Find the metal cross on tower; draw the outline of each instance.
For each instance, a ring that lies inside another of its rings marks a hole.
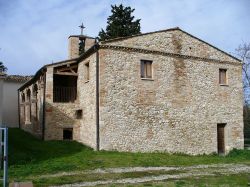
[[[83,29],[85,28],[83,24],[83,23],[79,26],[81,30],[81,35],[83,35]]]

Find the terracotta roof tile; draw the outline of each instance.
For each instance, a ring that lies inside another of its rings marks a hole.
[[[25,82],[30,80],[33,76],[29,76],[15,75],[6,75],[5,78],[5,80],[10,81],[21,82]]]

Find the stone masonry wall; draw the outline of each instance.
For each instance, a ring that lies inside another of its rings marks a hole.
[[[54,103],[53,100],[53,66],[49,66],[48,68],[47,66],[46,78],[46,82],[45,103],[45,140],[62,140],[63,138],[63,129],[66,128],[73,128],[73,139],[75,140],[79,140],[79,122],[76,118],[75,113],[79,108],[79,102],[78,100],[73,103]]]
[[[95,39],[93,38],[88,37],[84,36],[81,37],[80,35],[78,36],[70,36],[68,40],[69,40],[68,43],[69,41],[68,50],[68,58],[71,59],[79,57],[79,38],[84,38],[85,42],[84,51],[86,51],[90,48],[95,44]]]
[[[94,53],[93,55],[78,64],[78,90],[80,105],[81,110],[82,108],[83,114],[82,118],[80,121],[80,142],[81,142],[95,149],[96,147],[96,57]],[[85,65],[87,62],[89,65],[89,79],[88,81],[86,76],[87,74],[87,69]]]
[[[156,151],[179,152],[191,154],[206,154],[217,152],[217,124],[226,122],[225,133],[226,152],[234,148],[243,148],[243,100],[241,63],[235,59],[216,49],[194,38],[178,29],[169,31],[154,33],[101,44],[100,55],[100,86],[99,97],[100,107],[100,149],[139,152],[151,152]],[[69,62],[47,66],[46,79],[46,88],[42,83],[39,88],[37,101],[31,95],[31,101],[27,103],[27,90],[32,89],[34,85],[29,86],[20,92],[20,100],[21,128],[34,134],[41,131],[35,130],[36,127],[41,129],[43,100],[43,91],[45,87],[45,140],[63,140],[63,128],[73,128],[73,139],[96,149],[96,53],[78,63],[77,96],[76,102],[66,103],[53,103],[53,75],[55,66],[65,65]],[[142,60],[153,60],[152,69],[152,79],[140,79],[140,61]],[[219,85],[219,68],[227,69],[228,85]],[[35,102],[39,102],[38,113],[37,126],[33,124],[35,107]],[[163,54],[165,52],[204,58],[202,59],[180,57]],[[82,119],[76,119],[76,110],[82,110]],[[152,51],[134,50],[135,48],[164,52],[156,53]],[[110,45],[114,48],[107,48],[101,45]],[[116,46],[130,47],[134,49],[120,48]],[[89,80],[87,80],[87,69],[89,69]],[[21,102],[23,93],[26,101]],[[27,113],[31,110],[30,119]],[[219,63],[213,60],[225,61]]]
[[[70,36],[68,40],[69,44],[68,45],[68,58],[71,59],[79,57],[79,37],[74,36]]]
[[[112,49],[102,49],[100,58],[100,148],[106,150],[131,151],[135,152],[139,151],[146,152],[158,151],[177,152],[192,154],[206,154],[217,152],[217,123],[226,123],[225,134],[227,152],[234,148],[243,148],[243,106],[241,66],[239,62],[234,64],[226,63],[220,63],[170,57],[157,54],[146,54],[138,52],[116,50]],[[153,79],[140,79],[140,59],[153,60]],[[219,68],[226,68],[228,72],[228,86],[219,86]],[[205,56],[218,59],[227,59],[232,61],[231,56],[230,58],[221,53],[215,53],[213,57],[213,53],[207,50],[204,55],[202,52],[199,56]],[[129,45],[133,46],[142,39],[139,36],[137,41],[135,37]],[[147,42],[157,40],[157,38],[150,39],[144,37],[144,45],[147,46]],[[167,51],[177,50],[173,44],[170,44],[176,49],[164,49]],[[214,51],[209,46],[204,49]],[[185,48],[181,42],[181,48]],[[149,48],[153,47],[149,44]]]
[[[91,38],[88,38],[88,36],[85,40],[85,46],[84,50],[86,51],[90,48],[95,44],[95,39]]]
[[[58,140],[63,140],[63,128],[73,128],[73,140],[81,142],[93,148],[96,148],[96,109],[95,105],[96,99],[95,95],[96,93],[95,89],[96,79],[95,59],[95,54],[94,54],[78,64],[77,92],[77,98],[75,102],[59,103],[61,102],[53,102],[53,66],[47,67],[46,78],[46,107],[45,112],[46,116],[45,118],[46,122],[45,129],[45,140],[51,140],[53,139]],[[82,118],[77,120],[76,114],[76,110],[82,110]],[[89,80],[87,80],[86,75],[87,75],[85,63],[89,63]]]
[[[146,49],[166,52],[185,55],[201,57],[213,59],[218,59],[226,61],[230,61],[237,62],[235,59],[212,47],[199,40],[195,39],[194,38],[178,29],[174,29],[176,30],[172,30],[164,32],[158,32],[130,38],[121,40],[104,43],[104,44],[118,46],[130,47],[142,49]]]
[[[20,128],[40,138],[42,138],[42,127],[43,113],[44,89],[44,85],[43,76],[40,76],[40,77],[37,81],[32,84],[19,92],[19,100],[20,124]],[[30,101],[28,98],[28,91],[30,91]],[[37,88],[37,90],[34,89]]]

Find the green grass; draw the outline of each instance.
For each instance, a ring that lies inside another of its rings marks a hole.
[[[193,186],[191,185],[200,186],[220,186],[235,187],[244,186],[244,187],[248,186],[248,183],[250,183],[250,176],[245,174],[237,174],[237,175],[219,176],[205,177],[193,178],[189,178],[182,180],[177,181],[176,183],[177,185],[175,186]]]
[[[75,183],[84,182],[89,181],[87,182],[95,181],[99,181],[114,180],[128,178],[138,178],[148,176],[157,176],[161,174],[167,174],[168,172],[159,171],[149,172],[145,171],[147,172],[139,172],[119,173],[112,173],[98,174],[98,175],[90,173],[81,174],[69,176],[54,177],[48,178],[37,178],[33,179],[33,183],[39,186],[52,184],[57,185],[68,184],[72,183],[72,180]]]
[[[250,139],[246,139],[248,140],[244,140],[246,141],[243,143],[248,144],[250,145]]]
[[[115,184],[117,185],[108,185],[111,187],[161,187],[209,187],[247,187],[250,182],[250,176],[248,175],[244,175],[240,174],[241,175],[216,176],[203,177],[195,178],[196,177],[177,180],[169,180],[161,182],[157,182],[145,183],[129,185],[121,185]]]
[[[19,129],[9,129],[9,171],[10,181],[16,180],[23,181],[44,174],[51,174],[61,172],[96,169],[97,168],[124,167],[141,166],[184,166],[202,164],[231,163],[241,163],[250,164],[250,150],[235,150],[225,157],[214,155],[210,155],[190,156],[182,154],[152,153],[130,153],[111,151],[103,151],[97,152],[92,150],[92,149],[74,141],[42,141]],[[36,181],[39,183],[42,181]]]

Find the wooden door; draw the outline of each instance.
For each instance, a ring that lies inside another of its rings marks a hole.
[[[217,127],[217,136],[218,150],[218,154],[224,154],[225,152],[225,125],[227,124],[218,124]]]

